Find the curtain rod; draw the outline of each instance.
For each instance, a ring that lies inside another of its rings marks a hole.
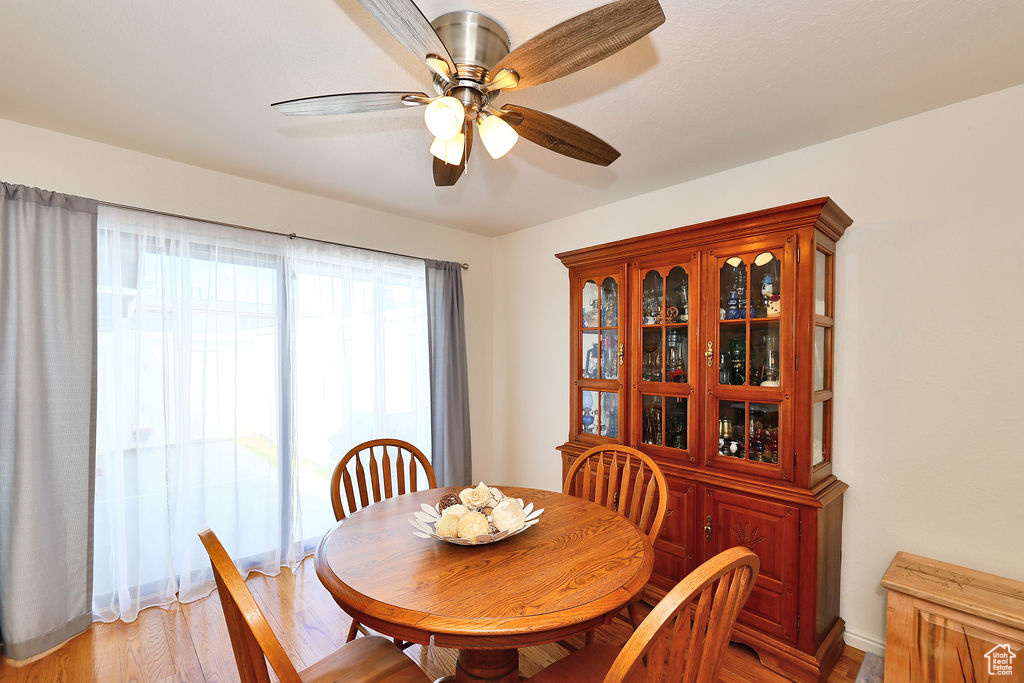
[[[260,229],[242,225],[194,217],[181,214],[141,208],[133,206],[98,200],[98,204],[110,207],[140,211],[181,219],[207,223],[227,227],[273,235],[283,236],[293,239],[299,239],[331,245],[364,250],[382,254],[398,256],[408,258],[423,259],[423,257],[360,246],[301,236],[294,233],[281,233],[270,230]],[[462,270],[468,270],[470,266],[465,262],[460,263]]]

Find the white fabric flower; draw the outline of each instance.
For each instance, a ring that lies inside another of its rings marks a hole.
[[[525,523],[525,513],[522,505],[519,500],[512,498],[503,498],[493,509],[491,515],[491,522],[498,531],[516,531],[523,527]]]
[[[478,509],[486,506],[491,496],[490,491],[486,484],[480,482],[477,487],[464,489],[459,493],[459,497],[463,504],[469,508]]]

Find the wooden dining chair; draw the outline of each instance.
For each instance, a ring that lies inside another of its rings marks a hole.
[[[680,681],[687,683],[716,683],[736,619],[751,592],[759,570],[759,558],[747,548],[738,546],[725,551],[705,562],[676,585],[656,606],[620,650],[607,643],[593,643],[556,662],[529,679],[536,683],[566,683],[602,681],[606,683]]]
[[[419,471],[424,471],[429,488],[437,488],[436,476],[430,462],[418,448],[407,442],[396,439],[377,439],[361,443],[349,450],[336,465],[331,479],[330,490],[332,506],[337,522],[368,505],[394,496],[416,491]],[[354,618],[346,641],[352,641],[360,631],[369,635]],[[395,638],[395,644],[404,649],[410,644]]]
[[[429,679],[416,664],[387,639],[380,637],[360,638],[356,643],[348,643],[302,671],[297,671],[270,626],[233,562],[212,530],[206,529],[198,533],[210,559],[236,662],[242,683],[269,683],[268,661],[282,683],[307,683],[392,681],[396,683],[429,683]]]
[[[338,521],[366,506],[394,496],[416,491],[419,471],[424,470],[429,488],[437,488],[435,473],[430,462],[418,448],[407,442],[395,439],[377,439],[358,444],[346,453],[335,467],[330,486],[331,500],[335,516]],[[360,455],[367,452],[365,466]]]
[[[562,493],[587,499],[620,513],[639,527],[653,544],[657,539],[665,519],[668,502],[668,485],[659,467],[649,456],[634,448],[617,444],[606,444],[593,447],[578,456],[567,471]],[[632,602],[627,605],[630,621],[634,629],[640,624],[639,602]],[[585,637],[586,644],[593,642],[593,632],[588,632]]]
[[[590,500],[622,514],[639,527],[653,544],[658,537],[665,517],[668,501],[668,486],[659,466],[648,456],[637,449],[617,444],[604,444],[589,449],[578,456],[568,470],[563,487],[563,493]]]

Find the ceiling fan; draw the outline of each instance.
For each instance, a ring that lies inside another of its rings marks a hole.
[[[430,23],[412,0],[359,0],[374,18],[433,72],[434,98],[420,92],[363,92],[316,96],[277,102],[270,106],[286,115],[325,115],[359,113],[426,105],[425,121],[434,138],[432,145],[434,183],[438,186],[453,186],[463,174],[472,149],[475,122],[484,147],[495,160],[509,151],[520,136],[545,148],[582,161],[607,167],[620,153],[595,135],[549,114],[516,105],[494,106],[493,101],[503,90],[522,89],[559,78],[596,63],[640,39],[666,20],[658,0],[619,0],[590,10],[549,28],[511,51],[507,34],[496,21],[478,12],[467,10],[446,13]]]

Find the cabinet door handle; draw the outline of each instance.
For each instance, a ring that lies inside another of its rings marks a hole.
[[[621,367],[624,361],[624,345],[621,343],[619,343],[618,348],[618,362]]]
[[[708,341],[706,350],[704,354],[707,360],[707,366],[712,368],[714,355],[713,350],[713,341]]]
[[[712,517],[708,514],[704,528],[705,537],[707,541],[711,541],[712,534],[713,530],[712,525]]]

